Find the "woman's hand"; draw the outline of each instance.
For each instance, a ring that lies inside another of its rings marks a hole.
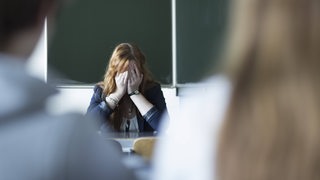
[[[127,93],[130,94],[132,92],[136,90],[139,90],[139,87],[141,83],[143,78],[143,74],[140,73],[135,63],[133,62],[134,61],[130,62],[128,70],[129,72],[128,82]]]
[[[115,77],[116,86],[116,90],[113,94],[119,99],[117,100],[120,100],[126,92],[127,91],[128,81],[128,71],[126,71],[122,73],[118,73]]]

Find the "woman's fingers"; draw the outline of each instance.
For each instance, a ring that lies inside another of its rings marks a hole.
[[[135,63],[133,63],[133,68],[135,72],[136,75],[140,75],[139,69],[137,67]]]
[[[129,67],[130,71],[130,72],[132,79],[137,80],[138,78],[138,80],[142,78],[142,75],[139,70],[136,64],[134,63],[130,63],[130,69]]]
[[[128,72],[126,71],[122,73],[117,73],[116,78],[115,76],[116,81],[117,81],[122,84],[126,84],[128,79]]]
[[[133,67],[131,70],[132,79],[137,79],[137,75],[135,70],[134,69]]]
[[[124,78],[123,76],[124,83],[127,83],[128,79],[128,71],[125,71],[124,74]]]
[[[132,62],[130,62],[128,70],[129,75],[128,80],[128,92],[131,92],[135,90],[139,89],[139,87],[141,83],[143,76],[140,72],[137,66],[133,60]]]
[[[121,76],[122,83],[125,84],[127,83],[128,73],[127,71],[126,71],[122,73]]]

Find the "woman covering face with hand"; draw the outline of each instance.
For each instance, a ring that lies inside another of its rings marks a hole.
[[[114,131],[137,132],[150,132],[158,130],[159,125],[162,114],[167,111],[166,104],[160,84],[153,80],[146,66],[145,57],[137,46],[127,43],[122,43],[115,48],[111,57],[103,81],[98,83],[94,88],[94,92],[87,110],[87,115],[98,116],[102,121],[102,130],[106,127]]]

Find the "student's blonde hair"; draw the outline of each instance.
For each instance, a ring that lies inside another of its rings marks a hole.
[[[320,179],[319,167],[320,163],[320,36],[320,0],[234,0],[231,12],[233,12],[230,27],[230,35],[225,58],[227,59],[227,71],[234,85],[234,89],[228,111],[221,131],[217,159],[217,175],[219,180],[316,180]]]

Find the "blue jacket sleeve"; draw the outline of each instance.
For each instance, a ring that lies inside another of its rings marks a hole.
[[[109,108],[107,104],[102,97],[102,88],[99,86],[97,84],[94,88],[94,92],[91,99],[89,107],[87,109],[86,115],[96,117],[102,120],[104,120],[108,118],[113,111],[111,108]]]
[[[146,121],[153,129],[153,130],[158,131],[161,118],[164,113],[167,113],[167,108],[165,100],[160,84],[157,83],[156,85],[146,91],[145,96],[148,101],[154,105],[154,107],[149,110],[143,117]]]

